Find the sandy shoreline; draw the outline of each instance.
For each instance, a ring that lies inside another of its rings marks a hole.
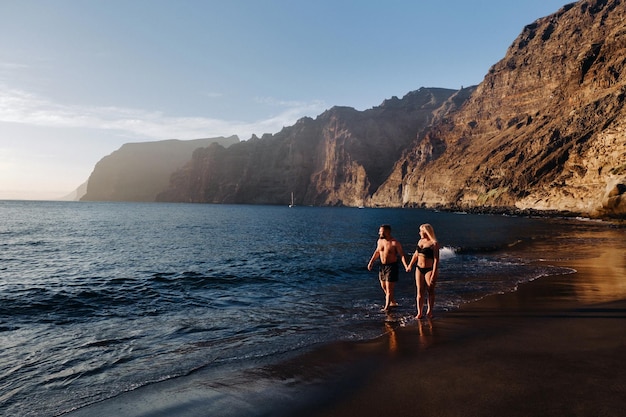
[[[122,416],[329,416],[346,417],[389,416],[623,416],[626,405],[626,245],[596,246],[590,257],[549,263],[575,269],[576,273],[543,278],[521,286],[516,292],[491,296],[430,321],[412,322],[405,326],[387,324],[388,335],[373,341],[335,343],[276,365],[247,371],[239,378],[214,379],[201,372],[186,377],[148,386],[67,414],[72,417]],[[617,231],[617,242],[623,238],[623,231]]]
[[[623,416],[626,409],[626,256],[623,248],[604,249],[594,258],[563,262],[562,265],[576,269],[576,273],[545,278],[523,285],[514,293],[491,296],[437,319],[397,329],[389,335],[389,348],[385,356],[380,355],[381,364],[361,385],[343,393],[343,397],[327,403],[311,412],[310,416],[383,416],[387,415],[428,416]]]

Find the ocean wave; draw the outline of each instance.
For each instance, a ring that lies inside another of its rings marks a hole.
[[[455,248],[447,246],[445,246],[440,249],[440,259],[444,260],[452,258],[456,256],[457,252]]]
[[[331,283],[354,272],[348,267],[344,268],[311,267],[299,268],[291,266],[283,270],[257,271],[263,273],[244,273],[250,271],[235,271],[218,275],[209,275],[193,271],[175,272],[145,272],[139,277],[125,277],[110,278],[94,277],[80,279],[68,284],[50,279],[45,287],[35,284],[4,284],[0,290],[0,322],[32,321],[64,323],[73,321],[80,322],[94,318],[152,316],[162,314],[174,309],[199,307],[209,309],[240,308],[258,303],[271,302],[285,296],[284,292],[288,287],[291,293],[301,292],[305,294],[316,287],[311,286],[311,282]],[[5,330],[13,328],[4,326]]]

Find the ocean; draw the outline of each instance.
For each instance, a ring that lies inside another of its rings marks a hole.
[[[379,226],[387,222],[409,257],[415,249],[420,223],[432,223],[442,248],[435,319],[462,305],[494,293],[514,291],[519,284],[550,275],[571,273],[569,269],[551,265],[550,244],[570,245],[574,257],[584,241],[610,226],[604,223],[577,219],[551,219],[441,212],[418,209],[393,209],[140,203],[0,201],[0,416],[55,416],[131,391],[203,370],[240,370],[284,360],[336,341],[367,341],[385,333],[387,316],[380,311],[385,302],[375,271],[367,271],[367,263],[374,250]],[[415,288],[413,275],[402,272],[395,292],[400,305],[391,316],[396,326],[415,324]]]

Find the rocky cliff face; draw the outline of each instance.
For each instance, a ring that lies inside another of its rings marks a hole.
[[[626,5],[624,0],[580,0],[526,26],[510,47],[505,57],[493,66],[479,86],[457,91],[425,88],[384,102],[381,106],[362,112],[336,106],[314,119],[306,118],[276,134],[251,139],[226,148],[215,144],[195,151],[192,160],[172,175],[168,190],[158,194],[158,201],[265,204],[289,204],[292,191],[299,205],[358,205],[391,207],[412,206],[492,211],[540,210],[606,217],[626,217],[626,78]],[[101,196],[113,193],[109,184],[98,184]],[[156,187],[145,199],[155,195]]]
[[[170,140],[151,142],[125,144],[118,150],[100,160],[96,165],[87,183],[86,193],[82,196],[81,201],[155,201],[156,195],[168,187],[170,177],[174,171],[183,166],[191,157],[194,150],[201,147],[205,147],[215,142],[228,146],[240,142],[236,135],[228,138],[214,138],[183,141],[179,140]]]
[[[429,126],[467,99],[472,89],[460,91],[422,88],[399,99],[395,97],[370,110],[360,111],[345,107],[334,107],[314,119],[306,118],[274,135],[265,135],[261,138],[254,137],[225,149],[216,145],[195,151],[192,161],[172,176],[170,189],[158,196],[158,201],[175,201],[220,203],[289,204],[292,191],[297,205],[362,205],[388,177],[394,165],[407,147]]]
[[[494,65],[463,108],[438,123],[412,146],[397,163],[390,177],[373,195],[369,204],[383,206],[407,206],[530,209],[563,211],[590,215],[623,217],[626,213],[626,116],[624,107],[626,95],[626,6],[622,0],[584,0],[564,7],[555,14],[541,19],[525,27],[501,61]]]

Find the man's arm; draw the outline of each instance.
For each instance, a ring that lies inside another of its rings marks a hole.
[[[413,254],[409,263],[407,267],[406,265],[406,272],[410,272],[413,267],[414,264],[417,263],[418,256],[418,252],[416,250]]]
[[[367,268],[371,271],[373,266],[374,261],[380,257],[380,246],[377,242],[377,247],[372,256],[368,264]]]
[[[397,241],[397,252],[400,257],[405,268],[405,270],[409,268],[405,258],[405,254],[404,254],[402,246],[399,241],[398,243]]]

